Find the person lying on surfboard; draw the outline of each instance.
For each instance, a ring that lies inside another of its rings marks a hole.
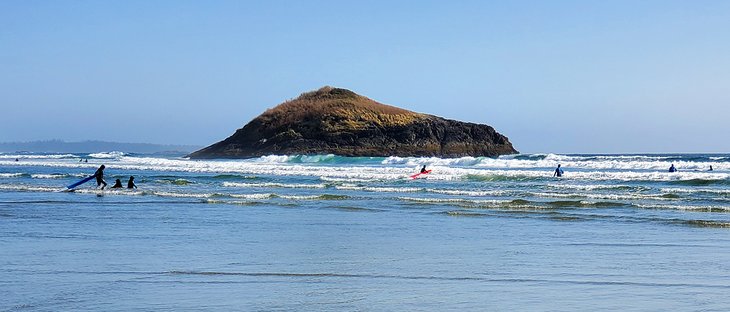
[[[420,176],[422,175],[426,175],[430,173],[431,171],[432,170],[427,170],[425,164],[420,171],[419,173],[414,174],[410,176],[411,179],[415,179]]]

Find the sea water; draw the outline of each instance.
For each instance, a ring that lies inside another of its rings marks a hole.
[[[729,311],[730,285],[730,155],[520,155],[495,158],[349,158],[330,155],[310,156],[270,156],[244,160],[190,160],[177,155],[140,155],[113,152],[89,154],[0,154],[0,311],[242,310],[247,311],[408,311],[488,310],[493,311],[675,310]],[[106,165],[105,178],[110,187],[119,178],[124,186],[132,175],[139,189],[97,189],[93,180],[71,192],[63,192],[67,186],[93,173],[102,164]],[[433,172],[411,180],[423,164]],[[552,177],[558,163],[565,171],[563,178]],[[680,170],[674,173],[666,172],[672,163]]]

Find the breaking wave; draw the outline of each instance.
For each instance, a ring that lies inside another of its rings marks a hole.
[[[113,151],[109,152],[105,152],[95,153],[88,154],[88,157],[92,158],[103,159],[110,159],[119,158],[126,155],[125,153],[117,151]]]

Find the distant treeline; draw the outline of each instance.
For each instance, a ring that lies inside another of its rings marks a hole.
[[[144,143],[126,143],[98,141],[67,142],[60,140],[46,140],[44,141],[18,142],[0,143],[0,152],[34,152],[57,153],[91,153],[96,152],[119,151],[129,153],[160,153],[177,152],[188,153],[196,150],[200,148],[199,146],[187,145],[171,145]]]

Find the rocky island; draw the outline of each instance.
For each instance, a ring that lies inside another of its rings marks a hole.
[[[482,156],[495,157],[501,155],[518,153],[507,138],[487,125],[456,121],[411,111],[379,103],[349,90],[327,86],[315,91],[305,93],[264,112],[226,139],[187,155],[193,159],[220,158],[248,158],[275,154],[280,155],[298,155],[331,154],[346,156],[430,156],[445,157]]]

